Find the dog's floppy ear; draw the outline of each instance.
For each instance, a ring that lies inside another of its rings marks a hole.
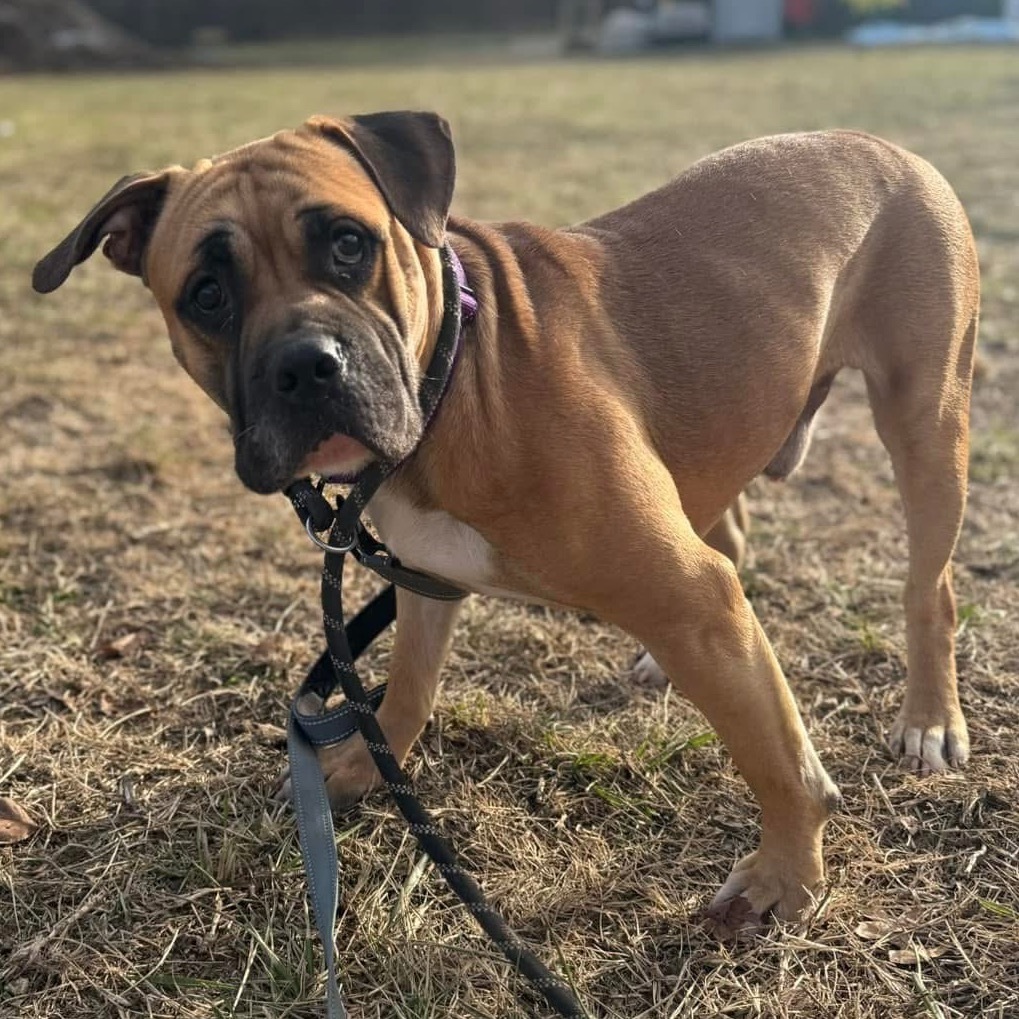
[[[352,151],[369,173],[395,216],[414,238],[431,248],[439,247],[443,243],[447,217],[453,194],[455,179],[455,157],[450,128],[446,120],[434,113],[401,111],[356,116],[342,120],[319,116],[309,119],[307,127]]]
[[[33,288],[40,293],[49,293],[65,282],[74,267],[92,255],[103,238],[108,237],[102,251],[117,269],[140,277],[144,251],[168,190],[171,171],[165,170],[158,173],[144,173],[125,177],[118,181],[61,243],[38,262],[33,273]]]

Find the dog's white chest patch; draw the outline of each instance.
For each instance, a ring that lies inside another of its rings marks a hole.
[[[441,511],[419,509],[398,494],[383,489],[373,497],[368,507],[368,513],[386,545],[404,564],[457,584],[475,592],[506,596],[514,594],[495,585],[494,550],[481,534],[468,525]]]

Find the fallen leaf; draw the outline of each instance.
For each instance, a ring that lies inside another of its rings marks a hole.
[[[136,653],[142,647],[142,632],[131,632],[102,644],[99,650],[99,656],[104,659],[119,659],[126,658]]]
[[[914,966],[921,962],[929,962],[946,954],[949,950],[947,946],[939,946],[931,948],[927,948],[921,945],[917,945],[904,949],[889,950],[888,959],[893,965]]]
[[[0,843],[7,844],[17,843],[29,837],[38,827],[25,810],[12,800],[5,797],[0,797]]]
[[[130,776],[125,775],[121,777],[119,784],[121,799],[126,809],[133,812],[139,812],[139,808],[134,795],[134,791],[133,782]]]
[[[855,934],[862,939],[870,941],[880,940],[894,933],[898,928],[893,922],[885,919],[874,919],[861,922],[855,929]]]

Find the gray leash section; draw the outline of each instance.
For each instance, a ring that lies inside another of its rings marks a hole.
[[[296,817],[310,900],[317,929],[323,949],[326,972],[326,1014],[329,1019],[347,1019],[347,1012],[342,1001],[336,970],[334,935],[338,897],[338,859],[333,822],[323,773],[314,748],[305,735],[292,713],[289,719],[287,741],[293,806]]]
[[[318,935],[322,944],[326,971],[326,1019],[347,1019],[337,976],[333,933],[336,925],[339,869],[334,827],[324,776],[313,744],[305,731],[305,727],[312,729],[317,721],[329,730],[328,743],[342,741],[357,732],[357,721],[349,704],[319,716],[302,715],[299,722],[296,704],[288,719],[287,747],[290,770],[292,804],[296,818],[310,901]],[[351,626],[355,631],[351,641],[354,657],[392,620],[395,609],[394,591],[390,587],[366,607]],[[306,687],[314,683],[316,674],[333,669],[327,654],[323,655],[311,671]],[[375,708],[380,703],[385,689],[383,685],[372,690],[367,696]],[[356,629],[360,623],[366,624],[366,633]]]

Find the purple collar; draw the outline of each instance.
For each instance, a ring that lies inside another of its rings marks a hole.
[[[465,271],[461,261],[452,246],[448,245],[450,259],[460,290],[461,318],[461,334],[463,326],[473,322],[477,316],[479,305],[476,295],[467,282]]]

